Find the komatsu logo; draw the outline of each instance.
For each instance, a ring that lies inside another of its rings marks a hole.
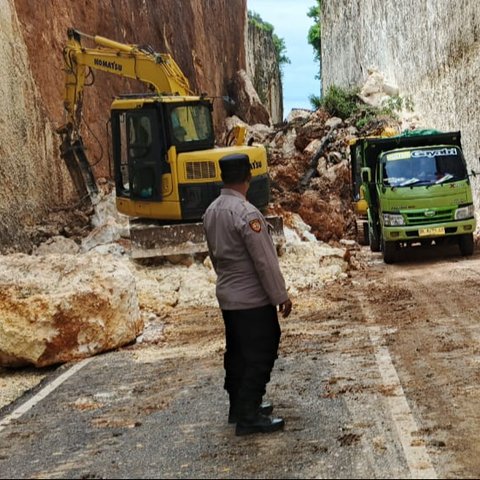
[[[123,67],[119,64],[115,62],[112,62],[100,59],[94,59],[94,65],[100,67],[106,68],[114,71],[121,72]]]
[[[254,162],[250,162],[251,169],[254,170],[260,168],[261,168],[262,164],[260,161],[252,161]]]

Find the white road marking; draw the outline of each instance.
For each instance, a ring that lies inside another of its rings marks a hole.
[[[94,359],[92,357],[83,360],[76,364],[47,385],[30,399],[6,416],[0,421],[0,432],[8,426],[13,421],[18,419],[51,393],[69,378],[71,377],[90,362]]]
[[[413,435],[419,430],[409,406],[399,378],[392,361],[388,348],[382,344],[382,336],[380,328],[371,326],[369,329],[369,334],[371,341],[375,348],[375,356],[380,373],[385,386],[392,389],[392,396],[386,396],[386,400],[390,409],[405,455],[413,479],[436,479],[437,476],[425,446],[419,437]]]

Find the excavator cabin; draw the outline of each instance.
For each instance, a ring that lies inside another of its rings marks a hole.
[[[163,97],[154,95],[148,98],[143,95],[139,97],[129,95],[120,97],[113,102],[111,116],[113,147],[113,175],[115,180],[117,209],[125,215],[169,221],[182,221],[199,220],[208,206],[218,195],[222,186],[218,161],[222,156],[239,152],[239,146],[216,149],[211,112],[211,102],[206,99],[191,97]],[[265,209],[269,200],[269,184],[263,147],[243,147],[247,149],[255,173],[249,198],[259,209]]]

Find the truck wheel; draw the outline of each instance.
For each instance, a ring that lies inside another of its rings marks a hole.
[[[369,235],[368,224],[367,222],[363,222],[363,230],[362,228],[363,233],[363,237],[364,245],[369,245],[370,240],[369,239]]]
[[[372,252],[379,252],[380,250],[380,241],[379,236],[375,229],[370,228],[368,229],[369,237],[370,248]]]
[[[464,256],[470,256],[473,254],[474,248],[474,243],[473,234],[464,234],[459,237],[459,245],[461,253]]]
[[[388,264],[394,263],[396,255],[396,242],[386,241],[382,241],[382,246],[384,262]]]

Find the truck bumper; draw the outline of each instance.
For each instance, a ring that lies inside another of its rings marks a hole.
[[[466,220],[444,223],[409,226],[405,226],[383,227],[383,236],[386,241],[415,241],[425,239],[432,239],[442,237],[469,234],[473,233],[476,227],[476,223],[475,219],[468,219]]]

